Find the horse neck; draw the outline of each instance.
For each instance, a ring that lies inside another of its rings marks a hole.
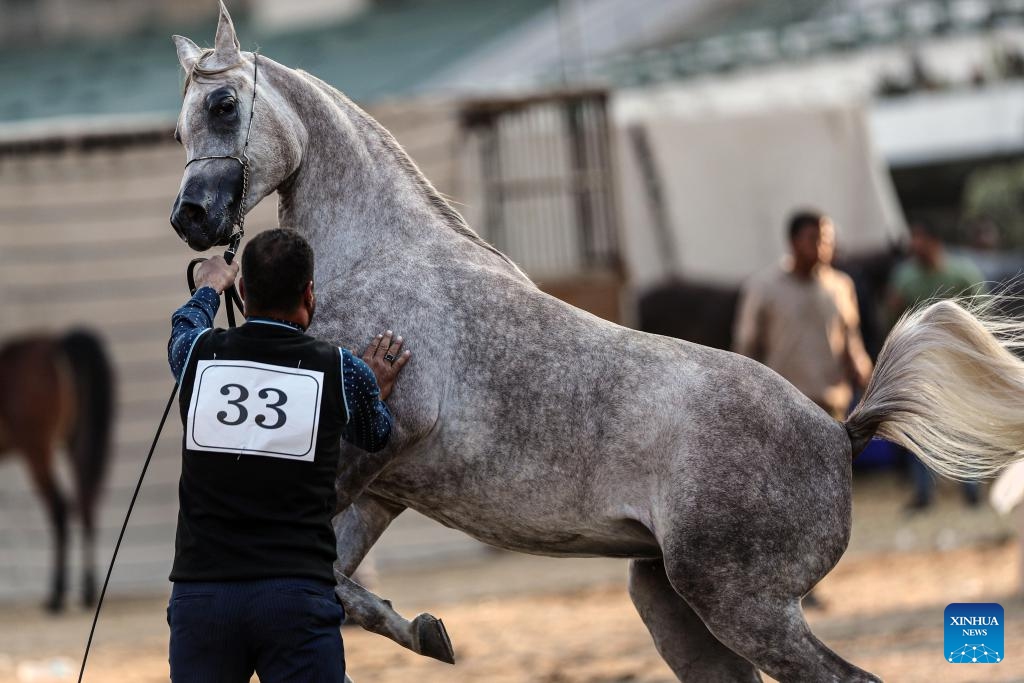
[[[439,197],[426,189],[423,181],[388,133],[346,97],[309,76],[293,73],[288,85],[295,111],[300,113],[308,141],[299,167],[292,179],[279,189],[279,224],[300,230],[314,246],[320,279],[334,279],[359,268],[365,269],[381,259],[422,259],[427,252],[435,256],[454,250],[462,239],[438,206]]]

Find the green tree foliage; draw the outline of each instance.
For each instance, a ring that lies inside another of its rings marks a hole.
[[[1024,162],[1016,162],[983,167],[972,172],[968,177],[964,190],[963,215],[965,224],[969,225],[981,221],[991,221],[999,227],[1001,246],[1009,248],[1024,248]]]

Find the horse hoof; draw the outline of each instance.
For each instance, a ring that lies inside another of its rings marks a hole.
[[[52,598],[43,603],[43,609],[48,613],[52,615],[61,614],[65,608],[64,600],[60,598]]]
[[[96,606],[98,596],[97,583],[92,572],[88,572],[83,575],[82,594],[82,605],[87,608],[91,608]]]
[[[422,655],[430,657],[449,664],[455,664],[455,658],[452,644],[442,621],[431,615],[425,613],[417,616],[412,623],[415,642],[415,651]]]

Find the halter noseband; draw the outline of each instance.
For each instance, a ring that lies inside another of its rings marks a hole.
[[[249,119],[243,147],[240,155],[210,155],[195,157],[186,162],[185,168],[197,161],[213,159],[232,159],[241,165],[243,173],[242,188],[237,214],[234,223],[238,228],[238,232],[233,232],[229,238],[229,247],[226,253],[232,256],[236,253],[241,239],[244,235],[245,207],[245,202],[248,191],[250,176],[250,160],[247,153],[255,108],[258,71],[258,53],[254,53],[254,67],[253,92]]]

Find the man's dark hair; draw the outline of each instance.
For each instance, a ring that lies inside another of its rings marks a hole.
[[[244,282],[246,308],[259,311],[292,311],[298,306],[307,283],[313,279],[314,257],[308,242],[299,234],[293,230],[277,228],[262,232],[249,241],[243,252],[241,269]]]
[[[926,215],[913,215],[908,221],[908,229],[912,232],[917,231],[934,240],[942,240],[942,234],[937,222],[933,217]]]
[[[788,237],[791,242],[796,239],[800,232],[807,227],[820,227],[822,221],[824,217],[822,213],[815,210],[801,210],[794,213],[791,217],[788,224]]]

